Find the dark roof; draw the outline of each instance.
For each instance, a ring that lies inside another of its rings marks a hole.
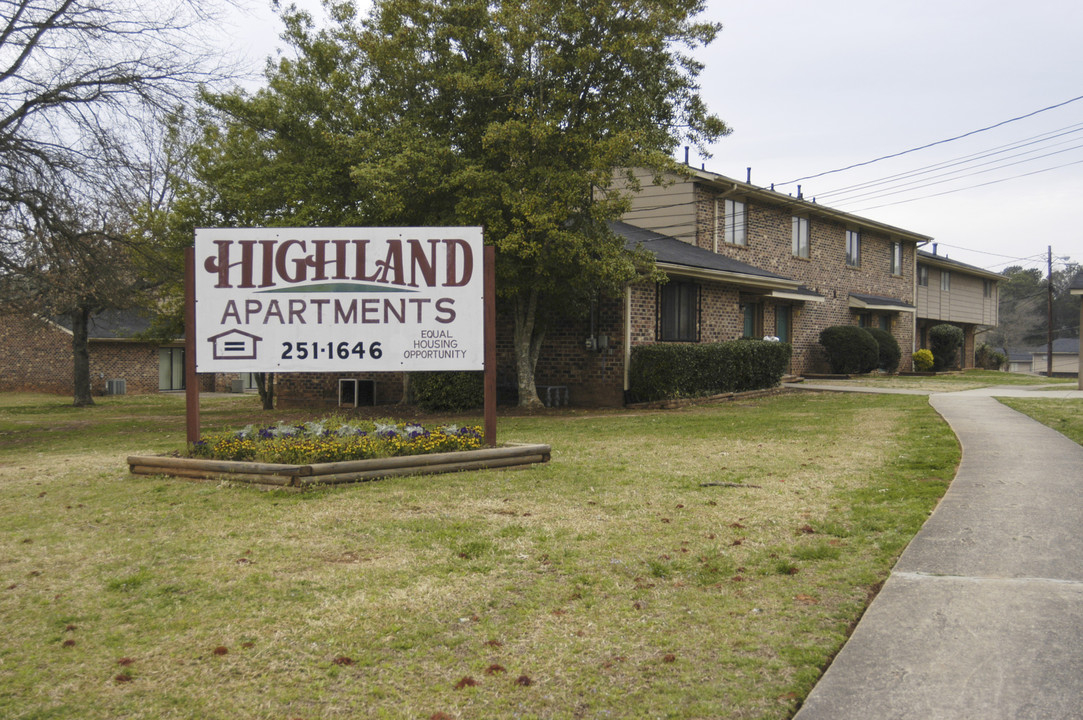
[[[127,339],[150,328],[151,320],[135,310],[106,310],[91,316],[89,323],[88,332],[89,339],[101,340],[106,339]],[[69,316],[59,316],[52,319],[55,324],[59,325],[70,332],[73,327]]]
[[[1021,349],[1008,349],[1003,351],[1010,362],[1017,363],[1027,363],[1032,362],[1032,356],[1033,350],[1025,348]]]
[[[897,307],[907,309],[915,309],[913,305],[899,299],[881,296],[853,293],[849,293],[849,297],[856,299],[864,303],[872,305],[887,306]]]
[[[793,290],[787,291],[789,293],[799,295],[804,295],[809,297],[823,299],[823,295],[803,285]]]
[[[612,222],[608,224],[612,231],[625,239],[625,245],[629,250],[641,247],[653,253],[658,262],[698,269],[753,276],[766,279],[795,282],[791,279],[744,263],[656,232],[621,222]]]
[[[1079,338],[1060,338],[1053,341],[1053,352],[1057,353],[1078,354],[1080,349],[1080,342]],[[1047,344],[1046,346],[1041,346],[1038,352],[1045,353],[1048,348]]]
[[[1069,290],[1074,292],[1075,291],[1083,291],[1083,272],[1079,272],[1075,277],[1070,285]]]
[[[918,260],[923,261],[932,262],[939,266],[947,266],[963,272],[970,272],[991,279],[995,278],[999,280],[1002,276],[992,271],[955,260],[936,254],[928,252],[918,249]]]

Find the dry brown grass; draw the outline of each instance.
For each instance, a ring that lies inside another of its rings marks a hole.
[[[0,450],[0,611],[7,633],[0,650],[0,701],[13,717],[99,718],[592,717],[784,718],[792,715],[901,549],[937,500],[958,456],[954,440],[921,398],[797,394],[748,403],[639,414],[546,414],[501,420],[502,439],[547,442],[555,448],[550,465],[532,470],[393,480],[299,496],[125,474],[122,458],[131,451],[163,450],[181,436],[180,418],[156,427],[127,420],[123,404],[87,413],[0,408],[0,431],[13,444]],[[49,452],[42,424],[65,428],[56,453]],[[171,417],[159,405],[129,406],[127,414]],[[744,487],[701,486],[709,482],[738,483]]]

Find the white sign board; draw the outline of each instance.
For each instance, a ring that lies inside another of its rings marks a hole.
[[[324,372],[482,370],[484,357],[483,244],[481,227],[419,228],[310,228],[198,229],[195,236],[196,372]]]

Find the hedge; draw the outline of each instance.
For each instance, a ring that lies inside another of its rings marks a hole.
[[[683,397],[692,397],[769,388],[777,385],[787,370],[793,347],[787,343],[747,339],[720,343],[660,343],[633,348],[629,372],[630,393],[634,401],[650,401]]]
[[[461,411],[484,407],[484,374],[480,372],[418,372],[410,374],[410,382],[415,401],[418,406],[429,411]]]
[[[868,373],[877,368],[879,363],[879,350],[878,343],[868,331],[855,325],[842,325],[825,328],[820,334],[819,339],[826,352],[832,373],[844,374],[857,373]]]

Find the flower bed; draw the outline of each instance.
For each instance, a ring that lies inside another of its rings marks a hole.
[[[132,456],[127,459],[132,474],[162,474],[195,479],[222,479],[265,487],[303,489],[316,486],[366,481],[395,476],[440,473],[521,466],[550,461],[549,445],[514,445],[483,449],[480,428],[450,426],[428,429],[413,423],[350,423],[330,420],[301,425],[279,425],[261,428],[249,427],[237,432],[214,435],[190,446],[189,457],[153,456]]]
[[[416,423],[368,422],[344,422],[331,418],[297,425],[283,423],[265,427],[249,426],[237,432],[212,435],[191,445],[188,450],[189,457],[217,460],[250,461],[285,464],[322,463],[462,451],[479,449],[482,445],[482,430],[476,426],[444,426],[428,429]]]

